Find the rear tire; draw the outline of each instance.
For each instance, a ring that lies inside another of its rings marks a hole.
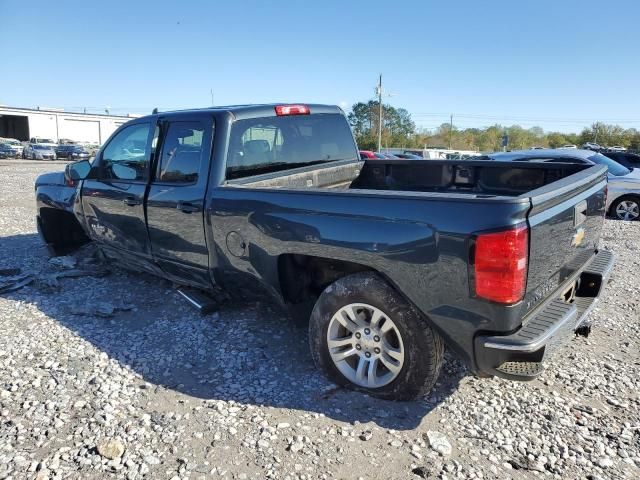
[[[640,200],[638,197],[628,196],[623,196],[614,201],[611,207],[610,212],[613,217],[622,220],[631,221],[640,219]]]
[[[315,364],[332,381],[342,386],[363,392],[379,398],[394,400],[410,400],[426,393],[432,388],[440,373],[444,351],[443,341],[413,306],[376,274],[363,272],[341,278],[326,288],[319,298],[312,313],[309,326],[309,338],[311,351]],[[329,340],[333,346],[330,351]]]

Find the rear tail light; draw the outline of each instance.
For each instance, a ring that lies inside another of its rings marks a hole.
[[[308,106],[304,105],[279,105],[275,107],[275,111],[276,115],[280,116],[295,115],[306,115],[310,114],[310,110]]]
[[[475,277],[475,293],[477,297],[505,304],[512,304],[521,300],[525,292],[527,273],[528,251],[528,229],[525,225],[505,231],[481,234],[476,238],[475,247],[474,269]]]

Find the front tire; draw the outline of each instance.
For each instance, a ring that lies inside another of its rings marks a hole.
[[[329,379],[338,384],[379,398],[395,400],[410,400],[426,393],[432,388],[439,375],[442,364],[444,349],[441,337],[430,327],[421,314],[398,293],[376,274],[362,272],[341,278],[325,289],[319,298],[312,313],[309,326],[309,337],[311,352],[316,365]]]
[[[636,197],[625,196],[618,199],[614,202],[611,208],[611,215],[620,220],[632,221],[640,219],[640,200]]]

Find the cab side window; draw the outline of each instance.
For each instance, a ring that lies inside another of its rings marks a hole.
[[[190,121],[186,122],[170,122],[163,142],[161,155],[156,176],[157,182],[187,184],[197,182],[203,155],[204,123],[197,121]]]
[[[151,126],[148,122],[129,126],[120,131],[108,144],[105,148],[103,152],[100,164],[100,170],[102,178],[118,180],[125,180],[146,181],[148,177],[150,154],[148,150],[148,139]]]

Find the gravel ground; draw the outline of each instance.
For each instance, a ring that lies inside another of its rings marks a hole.
[[[448,357],[439,383],[425,400],[408,403],[385,402],[336,388],[317,373],[308,354],[305,329],[292,325],[276,307],[264,303],[228,304],[217,314],[200,317],[163,281],[114,269],[107,277],[60,278],[59,283],[42,281],[0,297],[0,478],[254,479],[377,478],[391,479],[432,478],[640,478],[640,325],[639,284],[640,224],[607,220],[601,245],[618,253],[618,262],[601,303],[592,314],[594,329],[589,339],[578,337],[564,350],[564,357],[531,384],[475,378],[452,357]],[[39,173],[62,168],[59,162],[0,161],[0,269],[16,267],[41,275],[63,271],[68,265],[51,263],[35,232],[33,183]]]

